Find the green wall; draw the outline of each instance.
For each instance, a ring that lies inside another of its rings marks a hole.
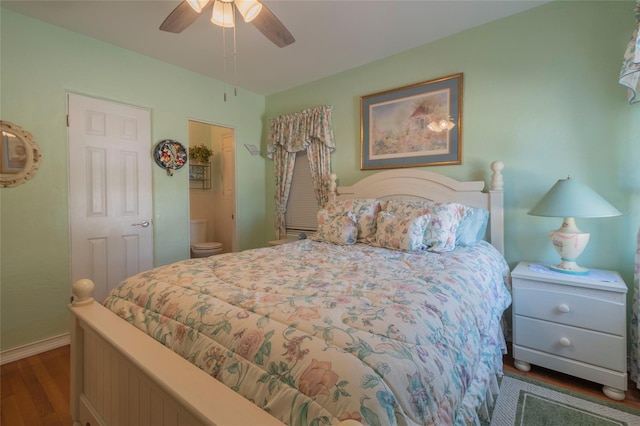
[[[342,184],[348,185],[373,172],[360,172],[360,96],[456,73],[464,72],[463,135],[463,165],[431,168],[459,179],[489,179],[489,162],[498,159],[505,162],[506,256],[512,266],[520,259],[554,262],[557,258],[545,234],[559,225],[559,220],[529,216],[525,213],[557,180],[569,174],[584,181],[626,214],[617,218],[579,220],[579,226],[592,234],[592,242],[580,259],[585,265],[620,270],[628,284],[632,283],[635,237],[640,221],[640,105],[629,106],[617,81],[623,52],[633,29],[633,0],[596,2],[588,1],[556,2],[473,29],[380,61],[265,98],[242,90],[226,104],[222,100],[222,83],[137,54],[0,9],[0,117],[32,132],[44,155],[38,176],[26,185],[0,190],[1,281],[0,306],[2,350],[66,332],[69,291],[69,228],[67,210],[66,92],[71,92],[151,108],[153,141],[169,138],[186,141],[188,118],[236,128],[236,147],[260,142],[265,150],[268,118],[322,104],[332,104],[337,148],[333,158],[333,169]],[[241,249],[259,246],[273,237],[273,163],[237,149],[238,241]],[[155,264],[163,264],[188,257],[188,183],[185,169],[171,178],[153,166]]]
[[[1,63],[0,94],[1,119],[13,122],[32,133],[42,152],[41,167],[33,180],[17,187],[0,189],[1,269],[1,349],[5,350],[68,332],[67,304],[70,298],[70,275],[66,111],[66,94],[70,92],[150,108],[152,123],[152,143],[169,138],[187,143],[188,118],[236,128],[236,146],[260,142],[265,97],[242,90],[224,103],[223,83],[158,61],[0,8]],[[188,257],[188,174],[186,168],[178,171],[171,177],[153,164],[154,264],[161,265]],[[265,199],[264,161],[257,161],[244,148],[237,151],[237,238],[241,250],[262,245],[266,240],[264,224],[264,203],[254,201]]]
[[[557,180],[569,175],[586,183],[626,214],[616,218],[578,220],[578,226],[591,234],[591,243],[579,260],[586,266],[619,270],[629,286],[632,282],[636,235],[640,221],[640,104],[629,106],[623,89],[617,82],[623,55],[635,22],[633,1],[562,1],[552,3],[460,33],[383,60],[267,97],[267,118],[323,104],[332,104],[336,149],[332,157],[332,168],[342,185],[350,185],[373,171],[360,171],[360,97],[387,90],[460,72],[464,72],[463,127],[463,165],[434,167],[430,169],[460,179],[490,179],[490,161],[503,160],[505,184],[506,257],[512,267],[520,260],[555,262],[559,260],[547,236],[549,230],[559,228],[561,219],[527,216],[527,212]],[[273,223],[273,179],[267,179],[267,205],[268,223]],[[267,177],[273,176],[273,165],[267,163]]]

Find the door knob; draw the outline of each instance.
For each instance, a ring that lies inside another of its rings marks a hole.
[[[139,223],[135,223],[130,226],[140,226],[144,228],[147,228],[150,224],[150,222],[145,220]]]

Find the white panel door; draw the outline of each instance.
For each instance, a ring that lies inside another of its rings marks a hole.
[[[73,94],[68,94],[68,123],[70,191],[69,199],[70,209],[72,272],[72,282],[82,278],[91,278],[96,286],[94,297],[101,302],[109,291],[124,278],[153,267],[153,255],[150,118],[150,110]]]

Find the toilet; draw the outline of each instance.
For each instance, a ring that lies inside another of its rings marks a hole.
[[[216,242],[207,242],[207,219],[194,219],[190,221],[190,240],[191,258],[200,258],[215,255],[221,253],[223,248],[222,243]]]

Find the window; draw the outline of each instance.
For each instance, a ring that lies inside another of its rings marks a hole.
[[[290,192],[287,205],[287,209],[285,217],[287,233],[296,233],[304,231],[313,231],[317,230],[317,213],[319,208],[313,186],[310,168],[306,151],[296,152],[296,159]]]

